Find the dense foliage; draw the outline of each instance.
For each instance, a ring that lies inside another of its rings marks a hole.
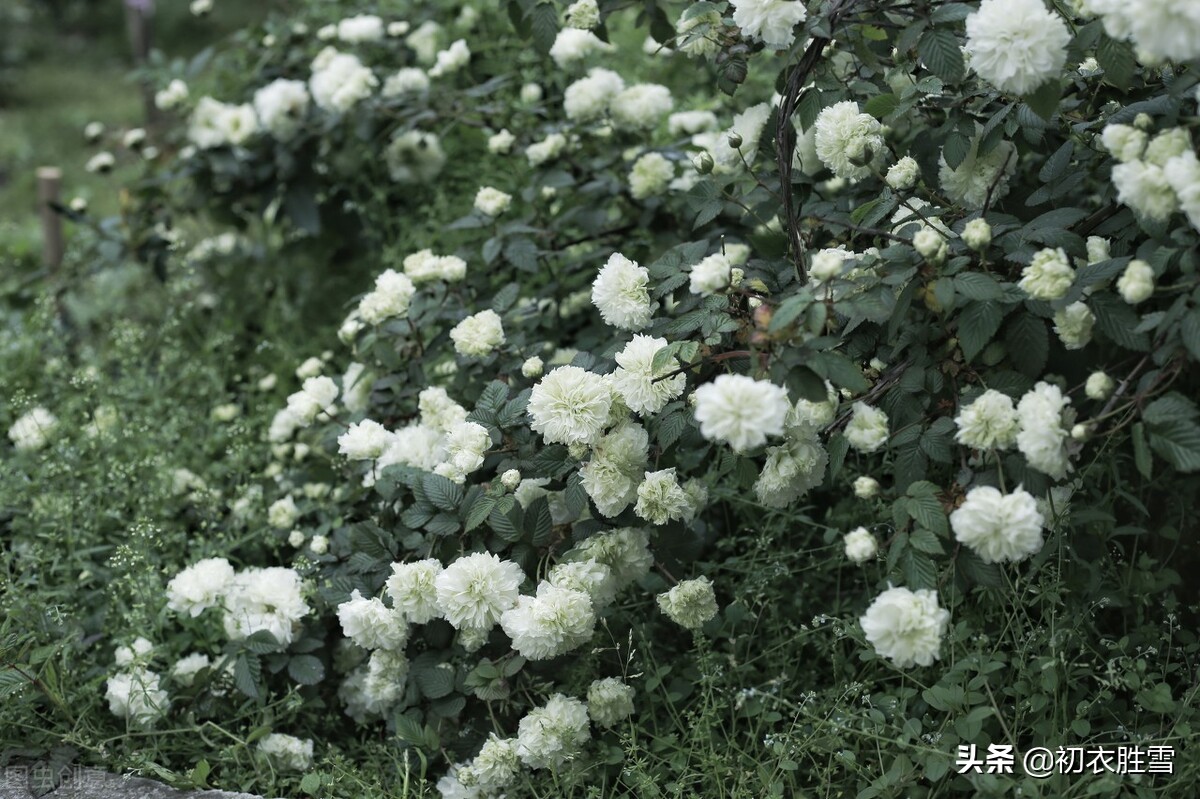
[[[216,770],[264,791],[265,767],[295,774],[276,783],[309,795],[355,795],[354,767],[391,761],[380,790],[418,794],[434,781],[443,796],[798,796],[834,787],[861,797],[1025,794],[1184,795],[1196,774],[1196,594],[1185,578],[1197,559],[1193,510],[1200,459],[1195,363],[1200,357],[1200,168],[1195,147],[1200,19],[1162,3],[1014,4],[751,1],[623,8],[622,4],[304,4],[160,74],[158,104],[180,121],[160,142],[124,137],[129,154],[155,146],[125,218],[99,226],[109,259],[137,259],[178,295],[261,301],[263,284],[331,314],[319,287],[353,284],[336,333],[299,330],[273,406],[253,430],[260,468],[217,470],[227,502],[211,502],[211,482],[152,463],[212,535],[172,553],[136,605],[83,627],[104,632],[105,698],[130,735],[103,739],[134,754],[146,728],[220,729],[239,744],[257,743],[256,783],[227,750],[158,749],[155,769],[184,783]],[[12,412],[5,507],[26,507],[91,437],[74,419],[86,405],[48,372]],[[958,747],[1174,746],[1173,774],[1095,774],[957,773]],[[8,522],[18,541],[64,535],[46,500]],[[57,696],[13,664],[3,685],[40,713],[37,695]],[[219,451],[226,433],[196,430],[183,437]],[[119,507],[111,524],[151,513]],[[250,321],[237,346],[262,332]]]

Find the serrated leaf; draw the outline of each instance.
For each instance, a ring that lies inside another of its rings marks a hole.
[[[1004,578],[997,565],[993,563],[984,563],[973,551],[963,546],[957,552],[955,560],[956,567],[969,583],[986,587],[1001,588],[1005,586]]]
[[[984,301],[970,303],[959,315],[958,336],[964,357],[970,361],[989,343],[999,328],[1004,315],[1002,307],[995,301]]]
[[[870,389],[871,384],[862,373],[861,369],[846,357],[836,352],[827,351],[814,354],[808,361],[808,365],[819,375],[828,379],[836,386],[845,388],[855,393],[861,393]]]
[[[1180,320],[1180,333],[1183,344],[1193,360],[1200,361],[1200,309],[1193,308]]]
[[[302,655],[294,655],[288,662],[288,673],[291,678],[302,685],[316,685],[324,678],[325,670],[323,663],[317,658],[311,655],[304,654]]]
[[[970,152],[970,139],[956,129],[948,137],[943,146],[942,153],[950,169],[957,169],[962,163]]]
[[[529,13],[529,26],[535,48],[543,54],[547,54],[553,45],[558,32],[558,16],[554,4],[546,2],[536,4]]]
[[[1149,425],[1149,442],[1151,447],[1170,464],[1181,472],[1192,472],[1200,470],[1200,425],[1188,419],[1177,419]]]
[[[1139,351],[1148,351],[1150,344],[1147,334],[1135,332],[1140,321],[1137,313],[1120,299],[1111,294],[1098,292],[1090,298],[1089,305],[1096,319],[1096,327],[1115,343],[1130,350]]]
[[[1030,94],[1023,97],[1025,104],[1040,118],[1047,121],[1051,120],[1056,114],[1062,95],[1062,85],[1057,78],[1048,81]]]
[[[661,418],[657,433],[657,440],[662,450],[667,450],[676,443],[687,426],[687,417],[682,411],[675,411]]]
[[[1102,35],[1096,49],[1096,58],[1098,63],[1104,71],[1104,80],[1118,88],[1125,89],[1131,85],[1136,67],[1136,60],[1134,51],[1131,45],[1127,42],[1115,40],[1107,35]]]
[[[461,506],[464,494],[462,486],[447,478],[440,475],[430,473],[425,476],[422,484],[426,497],[436,508],[450,512],[457,512]]]
[[[1131,434],[1135,465],[1139,473],[1146,479],[1151,479],[1153,470],[1152,461],[1145,426],[1142,422],[1136,422],[1131,429]]]
[[[909,497],[907,505],[908,511],[921,526],[938,535],[946,535],[949,531],[949,527],[945,513],[939,500],[931,496]]]
[[[488,518],[496,504],[496,498],[484,495],[478,498],[470,507],[467,513],[464,525],[464,531],[469,532],[479,526]]]
[[[872,96],[864,105],[864,112],[878,119],[882,120],[897,109],[900,103],[900,99],[896,94],[889,93]]]
[[[260,699],[261,693],[258,685],[262,675],[260,659],[255,655],[239,654],[235,661],[234,674],[235,685],[242,694],[252,699]]]
[[[1068,140],[1063,144],[1050,157],[1039,172],[1039,179],[1044,183],[1051,183],[1061,178],[1069,169],[1074,151],[1074,140]]]
[[[937,585],[937,566],[928,556],[912,547],[912,539],[910,535],[910,547],[906,550],[902,559],[902,569],[906,586],[914,590],[925,589],[935,589]]]
[[[1013,365],[1025,375],[1041,376],[1047,361],[1049,352],[1049,336],[1045,320],[1030,313],[1017,313],[1008,325],[1005,338],[1006,347]]]
[[[909,543],[911,547],[921,552],[937,555],[944,554],[945,551],[940,539],[928,530],[922,529],[916,529],[909,534]]]
[[[933,72],[949,84],[961,81],[965,74],[965,65],[957,36],[948,30],[936,29],[925,32],[918,43],[918,52],[923,63]]]
[[[506,507],[500,500],[488,516],[488,526],[502,539],[511,543],[520,540],[522,533],[523,512],[519,505],[515,503],[510,504]]]
[[[511,264],[518,269],[531,272],[536,272],[538,268],[537,258],[538,248],[532,240],[524,237],[518,237],[511,240],[505,245],[503,250],[505,259]]]
[[[424,696],[430,699],[437,699],[447,696],[454,690],[455,680],[455,675],[452,667],[441,664],[414,670],[414,674],[418,686]]]
[[[544,495],[533,500],[525,510],[523,528],[526,534],[534,546],[545,546],[550,540],[553,526],[548,501]]]
[[[981,301],[999,299],[1004,296],[1004,292],[997,280],[989,275],[978,272],[964,272],[955,275],[953,279],[956,292],[968,300]]]

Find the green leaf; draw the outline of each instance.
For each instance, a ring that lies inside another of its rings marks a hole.
[[[948,137],[944,143],[942,153],[950,169],[957,169],[962,163],[970,152],[970,139],[956,129]]]
[[[909,498],[907,505],[908,511],[921,526],[938,535],[948,535],[949,527],[945,513],[939,500],[931,496],[919,496]]]
[[[262,668],[260,659],[256,656],[242,653],[235,659],[234,675],[235,685],[240,692],[251,699],[258,699],[262,696],[258,685],[262,675]]]
[[[528,238],[519,237],[511,240],[506,244],[503,251],[506,260],[515,267],[524,271],[535,272],[539,269],[537,259],[538,249],[535,243]]]
[[[874,96],[867,101],[864,106],[864,112],[876,118],[881,120],[896,110],[899,106],[900,100],[895,94],[888,93]]]
[[[1134,51],[1131,45],[1127,42],[1115,40],[1107,35],[1102,35],[1096,49],[1096,60],[1104,70],[1104,80],[1118,88],[1125,89],[1131,85],[1136,67],[1136,61]]]
[[[497,501],[488,518],[489,527],[502,539],[511,543],[520,540],[523,512],[519,505],[509,496]],[[509,500],[506,504],[505,500]]]
[[[676,443],[686,428],[688,423],[686,414],[680,411],[675,411],[663,416],[658,425],[657,438],[659,445],[663,450],[667,450]]]
[[[525,510],[523,526],[525,532],[534,546],[545,546],[550,540],[553,526],[548,501],[545,496],[540,496],[531,502]]]
[[[922,529],[917,529],[909,534],[909,542],[910,546],[917,550],[929,554],[938,555],[946,553],[938,537],[928,530]]]
[[[462,503],[464,493],[462,487],[449,479],[438,474],[427,474],[423,480],[423,488],[427,498],[436,507],[447,512],[457,512]]]
[[[300,791],[310,796],[316,796],[321,788],[321,775],[317,772],[308,772],[301,780],[299,786]]]
[[[1193,308],[1180,320],[1180,331],[1182,342],[1193,360],[1200,361],[1200,309]]]
[[[1151,447],[1170,464],[1181,472],[1192,472],[1200,470],[1200,425],[1189,419],[1182,418],[1149,425],[1150,436],[1149,441]]]
[[[912,589],[934,589],[937,585],[937,571],[936,564],[924,553],[918,551],[910,546],[905,552],[902,558],[902,570],[906,585]],[[913,543],[910,536],[909,544]]]
[[[1048,81],[1032,93],[1023,98],[1026,104],[1033,112],[1043,119],[1048,121],[1052,119],[1057,111],[1062,95],[1062,85],[1056,78]]]
[[[467,533],[479,526],[488,518],[496,504],[496,498],[484,495],[478,498],[470,507],[467,513],[464,529]]]
[[[977,301],[996,300],[1004,296],[1004,291],[996,279],[984,273],[974,272],[965,272],[955,275],[953,279],[955,288],[958,294],[969,300]]]
[[[1002,307],[995,301],[985,301],[970,303],[959,316],[958,338],[965,358],[970,361],[988,344],[999,328],[1004,315]]]
[[[288,673],[291,678],[302,685],[316,685],[324,678],[325,668],[321,661],[314,656],[305,654],[293,656],[288,663]]]
[[[1074,140],[1068,140],[1053,153],[1039,172],[1039,179],[1044,183],[1051,183],[1058,180],[1064,176],[1069,168],[1074,151]]]
[[[957,35],[948,30],[942,29],[933,29],[923,34],[918,45],[918,52],[921,59],[930,70],[948,83],[955,83],[961,81],[965,74],[965,67]]]
[[[1149,337],[1145,334],[1135,332],[1140,322],[1138,314],[1119,298],[1112,294],[1099,292],[1090,298],[1089,305],[1096,318],[1096,327],[1115,343],[1130,350],[1139,351],[1147,351],[1150,347]]]
[[[417,684],[423,695],[430,699],[437,699],[447,696],[454,690],[455,676],[453,668],[443,664],[440,664],[414,670]]]
[[[1137,422],[1132,426],[1131,431],[1135,465],[1138,471],[1144,478],[1148,479],[1152,478],[1152,461],[1145,426],[1142,422]]]
[[[868,391],[871,385],[862,372],[860,368],[847,358],[835,352],[827,351],[814,354],[808,361],[808,365],[820,375],[828,379],[835,385],[849,390],[855,393],[860,393]]]
[[[1030,313],[1017,313],[1007,327],[1005,342],[1013,366],[1025,375],[1041,376],[1047,361],[1049,352],[1049,336],[1045,320]]]
[[[1151,712],[1162,714],[1174,713],[1178,704],[1172,696],[1170,686],[1165,683],[1159,683],[1149,688],[1145,688],[1136,695],[1136,700],[1142,707]]]
[[[556,7],[553,3],[543,2],[537,4],[529,13],[529,22],[535,48],[543,54],[547,54],[553,45],[559,29]]]

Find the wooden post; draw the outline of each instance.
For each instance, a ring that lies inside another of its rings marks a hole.
[[[49,272],[54,273],[62,263],[65,251],[61,216],[49,205],[59,201],[62,172],[58,167],[41,167],[37,169],[38,203],[43,236],[43,262]]]
[[[128,36],[136,68],[143,68],[148,64],[152,43],[152,34],[151,21],[155,12],[155,0],[124,0]],[[155,105],[153,87],[143,78],[139,83],[142,89],[145,121],[146,126],[153,127],[157,121],[157,110]]]

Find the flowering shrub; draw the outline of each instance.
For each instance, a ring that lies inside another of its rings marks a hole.
[[[1180,567],[1196,557],[1188,504],[1200,465],[1200,432],[1192,372],[1200,351],[1196,263],[1200,174],[1193,142],[1200,20],[1183,6],[1142,2],[1139,14],[1091,0],[1066,13],[1039,1],[923,4],[741,0],[647,9],[639,23],[610,5],[581,0],[569,8],[514,2],[506,13],[534,48],[519,46],[496,7],[343,16],[326,4],[269,25],[263,41],[228,55],[219,98],[164,88],[185,119],[185,147],[164,170],[164,184],[186,175],[204,203],[248,229],[263,224],[280,255],[305,249],[374,266],[338,330],[342,354],[312,364],[264,433],[274,453],[255,520],[297,551],[291,565],[202,560],[176,575],[167,592],[177,627],[211,648],[194,690],[263,698],[287,683],[432,757],[443,796],[494,796],[546,778],[555,785],[636,784],[646,764],[621,765],[622,724],[647,724],[623,629],[639,629],[647,665],[697,643],[698,683],[712,702],[717,649],[733,658],[752,606],[785,638],[817,608],[839,648],[827,678],[862,696],[862,715],[828,696],[828,713],[808,715],[805,699],[742,693],[731,715],[787,711],[832,759],[864,729],[888,747],[888,772],[853,771],[860,796],[936,793],[957,744],[1050,745],[1095,731],[1141,743],[1180,739],[1161,722],[1195,705],[1186,667],[1169,657],[1153,675],[1110,659],[1103,680],[1088,675],[1096,660],[1180,633]],[[809,585],[771,611],[739,559],[760,534],[774,546],[816,558]],[[114,712],[145,724],[169,701],[153,672],[120,671],[108,683]],[[801,745],[765,742],[786,777],[763,777],[774,796],[820,784],[798,769]],[[264,753],[302,769],[312,755],[300,742],[263,743]],[[38,415],[21,418],[9,436],[32,447],[52,424]],[[996,792],[1032,782],[1020,774],[976,785]]]

